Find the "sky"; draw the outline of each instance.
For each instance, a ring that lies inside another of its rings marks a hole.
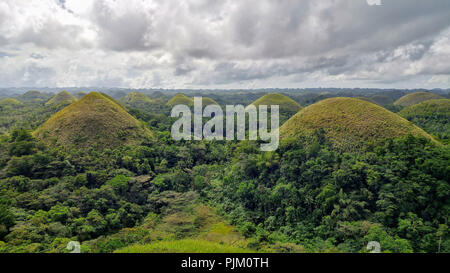
[[[86,87],[163,88],[190,89],[343,87],[396,88],[450,88],[450,0],[204,0],[181,1],[173,0],[1,0],[0,8],[0,87]]]

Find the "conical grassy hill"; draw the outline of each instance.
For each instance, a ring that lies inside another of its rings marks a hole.
[[[281,94],[272,93],[263,96],[251,104],[257,107],[261,105],[267,105],[270,110],[270,105],[279,105],[280,107],[280,112],[295,112],[295,113],[302,109],[301,105],[292,99],[286,96]]]
[[[138,143],[144,138],[151,136],[151,132],[147,129],[137,120],[126,111],[124,107],[106,95],[94,92],[85,96],[80,100],[68,106],[54,115],[33,133],[35,136],[48,143],[54,143],[58,145],[73,145],[78,148],[85,148],[91,146],[97,147],[98,149],[113,148],[124,145],[130,145]]]
[[[321,101],[302,110],[283,125],[280,129],[280,135],[282,139],[300,136],[307,136],[312,134],[318,129],[323,129],[326,135],[335,146],[347,150],[352,150],[357,149],[363,146],[368,142],[374,142],[390,138],[393,138],[410,134],[416,136],[420,136],[434,140],[433,138],[424,131],[405,119],[375,104],[361,100],[352,98],[332,98]]]
[[[56,95],[47,102],[45,104],[46,106],[60,104],[70,104],[76,101],[77,99],[69,93],[66,91],[62,91]]]

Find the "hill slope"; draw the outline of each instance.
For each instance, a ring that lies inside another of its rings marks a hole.
[[[430,100],[405,108],[398,114],[422,128],[426,131],[442,139],[450,140],[450,99],[440,99],[438,100]]]
[[[16,99],[10,98],[0,99],[0,106],[7,107],[16,107],[21,106],[24,104]]]
[[[143,93],[137,92],[130,92],[123,98],[120,101],[132,107],[140,108],[144,107],[153,103],[153,101],[147,96]]]
[[[253,105],[258,107],[261,105],[265,105],[269,106],[274,105],[279,105],[280,107],[280,112],[297,112],[303,108],[297,102],[290,98],[286,96],[281,94],[272,93],[270,94],[264,95],[264,96],[255,101],[250,105]]]
[[[444,98],[436,94],[427,92],[417,92],[415,93],[411,93],[404,96],[397,100],[394,104],[395,105],[406,107],[414,105],[428,100],[438,99],[442,99]]]
[[[69,93],[66,91],[62,91],[56,95],[47,102],[44,104],[48,106],[50,105],[63,104],[70,104],[76,101],[77,99]]]
[[[58,144],[63,145],[74,145],[79,148],[84,148],[93,145],[100,149],[107,148],[113,148],[118,146],[138,143],[144,137],[151,135],[150,131],[144,127],[119,104],[106,95],[94,92],[87,95],[80,100],[70,105],[54,115],[46,122],[34,132],[34,135],[46,142],[50,142],[54,141]]]
[[[190,107],[194,106],[194,99],[186,96],[187,95],[182,94],[178,94],[167,102],[167,105],[172,107],[176,105],[186,105]],[[202,104],[203,106],[212,105],[219,105],[216,101],[210,98],[206,97],[202,97]]]
[[[326,135],[335,146],[350,150],[363,146],[366,141],[374,141],[411,134],[417,136],[422,136],[431,139],[433,138],[421,129],[397,115],[377,105],[357,99],[351,98],[332,98],[314,104],[302,110],[283,125],[280,129],[280,134],[282,138],[286,138],[312,134],[317,129],[323,128]]]

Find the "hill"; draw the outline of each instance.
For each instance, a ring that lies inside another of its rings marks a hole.
[[[190,107],[193,107],[194,105],[194,99],[186,96],[187,95],[181,94],[177,94],[176,96],[171,99],[167,102],[167,105],[172,107],[176,105],[186,105]],[[202,102],[203,106],[212,105],[219,105],[216,101],[210,98],[206,97],[202,97]]]
[[[103,94],[93,92],[55,114],[33,133],[35,136],[48,143],[55,142],[60,145],[73,145],[79,148],[85,148],[89,146],[95,146],[100,149],[107,148],[113,148],[118,146],[138,143],[144,137],[151,135],[150,131],[144,127],[119,104],[109,97]]]
[[[394,104],[395,105],[406,107],[414,105],[428,100],[438,99],[442,99],[444,98],[436,94],[427,92],[417,92],[415,93],[411,93],[404,96],[397,100]]]
[[[10,98],[0,99],[0,106],[5,107],[16,107],[21,106],[24,104],[22,103],[16,99]]]
[[[434,135],[444,140],[450,140],[450,99],[440,99],[438,100],[430,100],[411,106],[405,108],[398,114],[422,128],[429,133]]]
[[[175,96],[167,102],[168,107],[169,106],[182,105],[188,105],[189,107],[193,106],[193,102],[194,103],[192,98],[190,98],[183,94],[178,94]]]
[[[28,101],[41,102],[46,100],[51,97],[47,94],[36,91],[32,90],[34,91],[29,91],[25,93],[18,98],[21,100]]]
[[[70,104],[76,101],[77,99],[69,93],[66,91],[62,91],[56,95],[47,102],[45,104],[46,106],[60,104]]]
[[[364,146],[365,142],[376,141],[411,134],[417,136],[422,136],[431,139],[433,138],[421,129],[399,116],[377,105],[362,100],[351,98],[332,98],[314,104],[302,110],[283,125],[280,129],[280,134],[281,138],[287,138],[305,135],[310,135],[318,129],[323,129],[325,134],[336,147],[340,147],[349,150]]]
[[[149,105],[153,103],[153,100],[151,99],[143,93],[135,92],[131,92],[124,97],[120,99],[121,102],[132,107],[138,108],[142,108]]]
[[[261,105],[265,105],[269,106],[274,105],[279,105],[280,107],[280,112],[298,112],[302,107],[297,102],[290,98],[286,96],[281,94],[272,93],[270,94],[264,95],[264,96],[255,101],[250,105],[253,105],[258,107]]]

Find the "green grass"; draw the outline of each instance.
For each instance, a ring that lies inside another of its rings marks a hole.
[[[252,105],[256,106],[265,105],[269,106],[274,105],[279,105],[280,107],[280,112],[295,112],[295,113],[302,109],[301,105],[292,99],[284,95],[280,94],[271,93],[264,96],[252,103]]]
[[[351,98],[332,98],[321,101],[302,110],[283,125],[280,129],[280,135],[282,139],[293,138],[304,135],[310,135],[315,131],[320,128],[324,129],[326,135],[336,147],[352,150],[365,145],[366,142],[378,141],[410,134],[425,137],[434,140],[431,136],[424,131],[405,119],[377,105],[362,100]]]
[[[143,245],[135,245],[123,248],[114,252],[116,253],[250,253],[255,252],[248,249],[241,248],[208,241],[193,239],[180,239],[182,240],[164,241],[154,242],[154,243]]]
[[[394,104],[395,105],[406,107],[410,106],[429,100],[439,99],[443,99],[444,98],[436,94],[427,92],[415,92],[417,93],[412,93],[408,94],[397,100]]]
[[[63,104],[70,104],[76,101],[77,99],[69,93],[66,91],[64,91],[59,93],[49,100],[45,105],[50,105]]]
[[[142,126],[139,121],[130,115],[123,106],[104,94],[93,92],[55,114],[33,133],[35,136],[48,143],[54,143],[62,145],[73,145],[79,148],[85,148],[89,146],[95,146],[100,149],[117,147],[123,145],[134,144],[140,141],[144,137],[152,136],[150,131]]]

